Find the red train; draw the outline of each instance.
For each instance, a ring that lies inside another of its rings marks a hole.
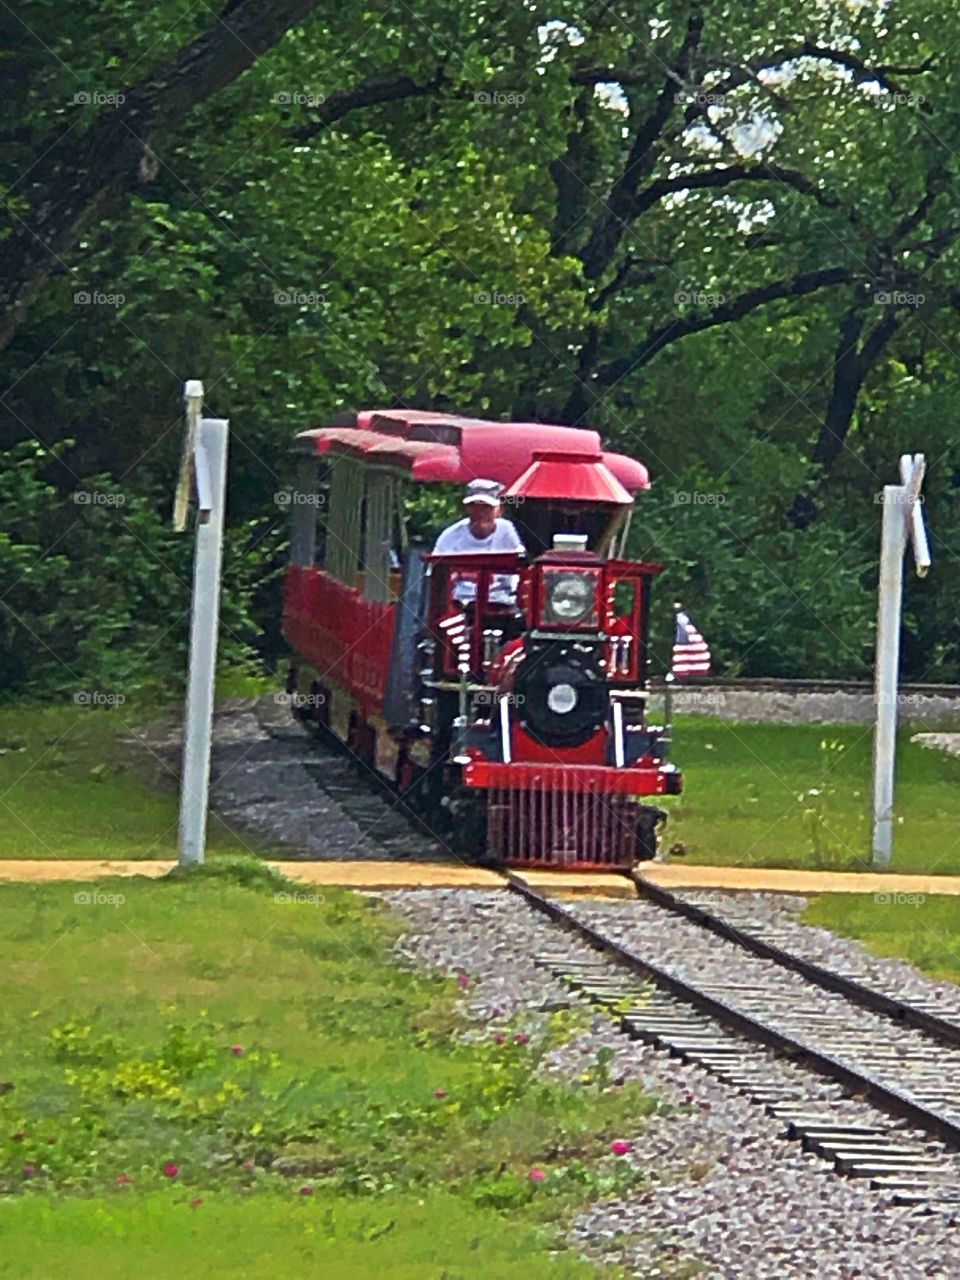
[[[392,410],[361,412],[346,425],[323,427],[296,436],[290,562],[285,583],[284,634],[293,651],[288,684],[296,714],[343,741],[358,760],[393,785],[444,837],[479,856],[511,865],[568,868],[624,867],[654,855],[661,810],[643,799],[681,791],[681,774],[668,760],[669,733],[647,722],[647,641],[651,583],[660,567],[621,558],[636,493],[648,487],[647,469],[629,457],[604,452],[594,431],[541,424],[491,422],[431,412]],[[435,554],[407,537],[404,496],[414,485],[464,485],[480,476],[503,484],[505,508],[521,537],[527,553]]]

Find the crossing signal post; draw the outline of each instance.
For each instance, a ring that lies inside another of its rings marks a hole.
[[[183,451],[174,506],[174,528],[178,533],[186,530],[192,497],[197,511],[189,658],[180,795],[179,834],[179,864],[185,866],[203,863],[207,821],[216,662],[229,421],[202,417],[203,384],[194,380],[184,384],[185,426]]]
[[[876,714],[873,754],[873,862],[876,869],[888,869],[891,863],[894,819],[894,784],[903,570],[904,553],[909,539],[918,576],[924,577],[932,563],[923,515],[921,491],[925,468],[924,455],[902,455],[900,462],[901,484],[884,486],[875,671],[875,692]]]

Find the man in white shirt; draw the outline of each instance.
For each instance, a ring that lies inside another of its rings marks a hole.
[[[451,525],[440,534],[433,549],[434,554],[524,552],[525,548],[513,523],[501,516],[501,502],[502,486],[495,481],[477,478],[467,485],[463,503],[467,513],[466,518]],[[491,584],[489,602],[504,605],[516,605],[517,575],[497,575]],[[455,585],[453,594],[458,603],[464,606],[476,598],[476,583],[465,579]]]

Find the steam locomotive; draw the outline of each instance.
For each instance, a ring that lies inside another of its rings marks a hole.
[[[625,868],[654,855],[663,811],[649,799],[681,791],[681,774],[669,760],[669,732],[648,722],[647,642],[651,586],[660,566],[622,558],[636,494],[650,486],[646,468],[632,458],[603,451],[595,431],[542,424],[485,421],[431,411],[369,411],[295,437],[296,477],[290,494],[291,553],[285,581],[283,631],[292,651],[287,686],[295,715],[346,745],[360,765],[387,782],[438,832],[477,858],[514,866],[566,869]],[[503,484],[505,509],[520,533],[527,554],[434,554],[408,537],[405,500],[414,485],[462,485],[481,476]]]

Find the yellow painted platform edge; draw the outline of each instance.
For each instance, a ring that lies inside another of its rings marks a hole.
[[[754,868],[669,864],[645,864],[640,873],[652,883],[668,889],[710,889],[745,892],[756,891],[802,894],[835,893],[960,895],[960,876],[861,872],[827,872],[781,868]],[[267,864],[298,883],[371,890],[434,888],[492,889],[506,887],[503,877],[495,870],[452,863],[346,862],[271,861]],[[52,883],[125,876],[161,877],[177,864],[171,860],[15,860],[0,860],[0,883]],[[568,873],[525,869],[517,873],[533,887],[561,896],[633,897],[635,892],[630,880],[607,873]]]

